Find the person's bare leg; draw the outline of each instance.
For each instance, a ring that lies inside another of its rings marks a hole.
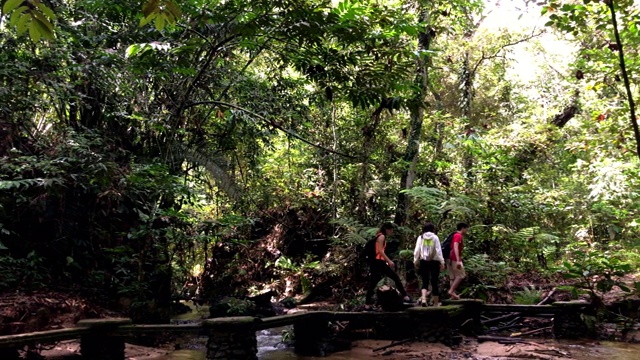
[[[435,306],[436,307],[441,305],[439,301],[439,296],[433,296],[433,306]]]
[[[423,305],[427,303],[427,301],[428,293],[429,293],[427,289],[422,289],[421,292],[422,293],[421,302]]]
[[[448,292],[449,296],[456,300],[460,298],[459,295],[456,294],[456,290],[462,281],[464,279],[461,277],[456,277],[453,281],[450,288]]]

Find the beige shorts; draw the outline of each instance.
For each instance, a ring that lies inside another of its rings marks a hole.
[[[464,268],[464,264],[460,269],[456,268],[458,267],[450,262],[452,261],[448,259],[447,258],[446,263],[448,275],[451,280],[453,280],[456,278],[460,278],[464,279],[466,277],[466,273]]]

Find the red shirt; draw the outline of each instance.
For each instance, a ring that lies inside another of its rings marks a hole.
[[[458,259],[457,259],[455,255],[455,251],[454,244],[456,243],[460,244],[458,246],[460,258],[462,258],[462,254],[464,246],[463,243],[463,237],[461,233],[460,232],[456,232],[453,236],[451,247],[450,257],[449,257],[452,262],[457,261],[462,261]]]

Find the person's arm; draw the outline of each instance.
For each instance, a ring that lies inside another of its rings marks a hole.
[[[384,247],[385,235],[379,235],[377,239],[378,252],[383,258],[387,264],[388,265],[392,268],[396,267],[395,266],[394,262],[389,259],[384,250]]]
[[[457,242],[455,242],[454,241],[453,246],[455,257],[457,259],[456,263],[456,267],[459,269],[461,269],[462,265],[462,261],[460,256],[459,245],[461,243]]]
[[[444,265],[445,263],[442,252],[441,244],[439,240],[438,236],[434,236],[434,243],[436,251],[436,256],[435,260],[439,261],[441,270],[444,269]]]
[[[422,240],[422,236],[420,236],[417,238],[416,245],[414,251],[414,264],[417,264],[421,256]]]

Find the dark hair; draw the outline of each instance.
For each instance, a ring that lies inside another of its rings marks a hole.
[[[380,233],[386,234],[386,230],[390,229],[393,230],[394,228],[394,224],[389,222],[383,223],[379,230]]]
[[[457,224],[457,230],[459,231],[465,228],[469,228],[469,225],[466,223],[462,222]]]
[[[422,228],[423,233],[430,232],[435,233],[435,225],[432,223],[431,222],[427,222],[423,227],[423,230]]]

